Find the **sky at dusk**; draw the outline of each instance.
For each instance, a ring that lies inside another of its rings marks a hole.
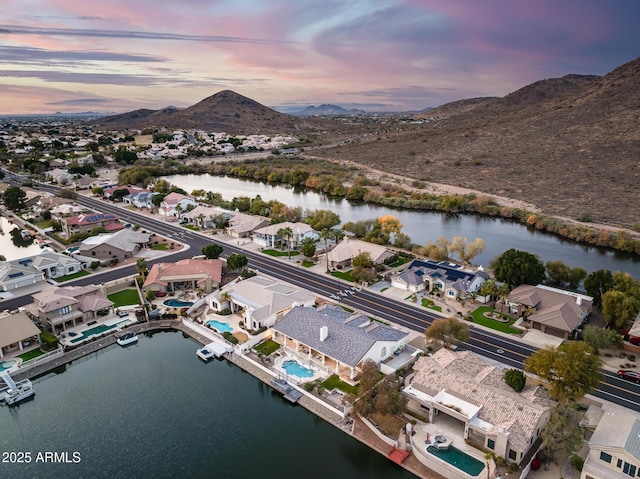
[[[418,110],[463,98],[504,95],[534,81],[569,74],[604,74],[640,55],[640,0],[172,0],[113,0],[89,1],[67,0],[1,0],[0,5],[0,114],[95,111],[122,112],[139,108],[186,107],[227,88],[271,107],[299,107],[329,103],[372,111]]]

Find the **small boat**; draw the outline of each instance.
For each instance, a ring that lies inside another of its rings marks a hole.
[[[128,332],[118,337],[116,341],[119,345],[124,347],[125,346],[132,344],[138,341],[138,337],[136,333],[134,332]]]
[[[34,396],[35,394],[31,381],[27,379],[15,383],[6,371],[3,371],[0,376],[8,386],[0,390],[0,404],[5,404],[10,406],[18,404],[18,403]]]

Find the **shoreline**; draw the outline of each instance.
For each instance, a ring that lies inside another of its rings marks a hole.
[[[342,422],[342,418],[331,411],[330,407],[324,407],[319,400],[314,400],[305,393],[297,404],[318,417],[380,454],[386,457],[389,447],[366,427],[359,418],[353,418],[353,427],[348,427]],[[55,370],[72,362],[95,353],[109,346],[116,344],[116,334],[110,334],[68,351],[62,355],[34,366],[25,371],[14,373],[11,377],[16,381],[27,379],[32,379],[49,374]],[[167,331],[181,332],[202,345],[206,345],[210,340],[191,328],[185,327],[181,320],[170,320],[152,321],[133,325],[123,330],[140,334],[148,332]],[[223,358],[248,373],[256,379],[271,387],[270,381],[273,377],[262,370],[249,359],[242,355],[233,352]],[[445,479],[418,461],[415,456],[410,455],[405,462],[399,466],[420,478],[427,479]]]

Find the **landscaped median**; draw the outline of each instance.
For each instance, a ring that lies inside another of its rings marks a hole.
[[[91,274],[90,272],[85,270],[81,270],[81,271],[67,275],[56,278],[54,279],[59,283],[60,283],[73,280],[81,277],[86,276]]]
[[[488,306],[481,306],[470,313],[473,318],[474,323],[499,331],[511,334],[522,334],[523,330],[510,326],[517,320],[513,317],[494,310]],[[500,316],[499,320],[486,316],[492,313]]]

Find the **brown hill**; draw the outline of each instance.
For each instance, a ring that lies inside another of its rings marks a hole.
[[[476,99],[457,102],[426,112],[421,116],[435,119],[420,125],[405,125],[401,131],[390,130],[333,148],[315,151],[314,155],[340,160],[349,160],[381,170],[417,179],[455,185],[527,201],[550,213],[576,218],[590,215],[594,221],[629,226],[640,222],[640,57],[601,77],[573,75],[537,82],[501,98]]]
[[[194,128],[235,133],[255,134],[260,133],[278,133],[287,132],[294,133],[298,130],[323,125],[315,119],[301,119],[275,111],[251,99],[229,90],[225,90],[211,96],[190,107],[183,109],[170,107],[159,110],[138,110],[131,112],[98,119],[94,123],[99,127],[113,129],[143,129],[151,127],[181,128],[188,129]]]

